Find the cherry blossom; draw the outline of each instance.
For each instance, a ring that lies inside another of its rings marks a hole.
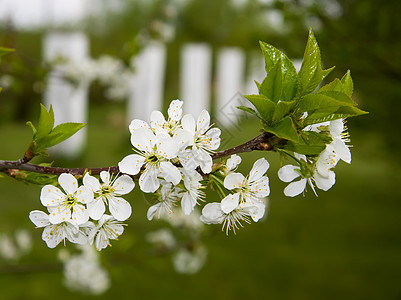
[[[184,130],[191,134],[191,141],[189,145],[191,148],[181,152],[179,156],[180,161],[185,168],[194,169],[199,165],[201,169],[206,175],[212,171],[212,158],[210,154],[219,147],[221,130],[217,128],[211,128],[214,124],[210,125],[210,114],[204,109],[200,114],[196,123],[193,116],[189,114],[184,116],[181,121],[182,126]]]
[[[102,183],[100,183],[98,179],[86,173],[83,179],[83,184],[91,189],[95,196],[95,200],[87,205],[89,216],[95,220],[99,220],[106,211],[105,204],[108,204],[111,215],[118,221],[124,221],[130,217],[132,210],[131,205],[124,199],[118,196],[126,195],[134,189],[135,184],[129,176],[125,175],[111,179],[109,171],[101,171],[100,176]]]
[[[125,157],[118,165],[121,172],[132,175],[138,174],[144,165],[144,170],[139,179],[139,185],[142,191],[148,193],[153,193],[159,188],[160,184],[159,176],[160,177],[176,185],[181,181],[182,174],[177,167],[173,165],[170,159],[175,158],[179,149],[172,137],[164,133],[154,134],[151,129],[145,126],[133,131],[131,137],[131,144],[137,149],[138,154],[132,154]]]
[[[44,230],[42,234],[42,238],[46,243],[49,248],[55,248],[63,240],[65,245],[65,239],[68,239],[70,242],[78,244],[87,244],[88,240],[85,234],[81,232],[78,226],[74,221],[69,219],[63,222],[56,224],[52,224],[50,221],[50,216],[45,213],[41,211],[36,210],[30,212],[29,217],[32,222],[38,228],[44,227]]]
[[[64,194],[59,188],[52,185],[45,185],[42,189],[40,199],[43,205],[47,208],[50,213],[49,220],[52,224],[56,224],[67,221],[71,219],[79,225],[85,223],[89,218],[88,212],[85,206],[94,201],[93,192],[86,186],[79,186],[76,178],[70,174],[62,173],[58,179],[59,184],[65,192]]]

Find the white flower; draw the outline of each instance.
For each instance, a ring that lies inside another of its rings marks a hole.
[[[72,290],[79,291],[96,295],[99,295],[105,292],[110,286],[110,280],[107,271],[101,267],[97,254],[93,247],[88,245],[81,246],[82,253],[69,256],[64,262],[64,268],[63,272],[65,285]]]
[[[305,190],[307,181],[316,195],[314,184],[320,189],[326,191],[334,185],[335,181],[335,173],[331,170],[332,164],[331,160],[322,159],[322,161],[317,160],[319,161],[315,164],[319,164],[323,165],[321,168],[325,170],[325,174],[323,175],[320,173],[316,166],[313,169],[313,174],[309,174],[309,176],[302,176],[301,169],[299,166],[289,165],[284,166],[278,170],[278,175],[281,180],[285,182],[291,182],[284,190],[284,194],[287,196],[292,197],[296,196],[300,194]],[[292,181],[297,178],[301,176],[301,179],[297,181]],[[325,165],[327,167],[322,167]]]
[[[185,215],[189,215],[194,209],[194,208],[198,203],[198,199],[201,200],[206,196],[203,190],[203,186],[200,182],[203,178],[198,172],[194,171],[190,172],[184,170],[184,182],[185,190],[182,196],[181,203],[182,210]]]
[[[233,170],[240,164],[242,160],[241,157],[235,154],[234,155],[230,155],[232,156],[227,160],[226,165],[226,170],[229,171]]]
[[[40,199],[42,204],[47,208],[50,213],[49,219],[50,223],[55,224],[67,221],[71,219],[79,225],[85,223],[89,218],[88,212],[84,205],[91,203],[94,200],[92,191],[88,188],[84,186],[78,187],[78,183],[75,177],[70,174],[63,173],[59,177],[58,182],[65,192],[64,194],[59,188],[52,185],[47,185],[42,188]]]
[[[42,234],[42,238],[46,243],[49,248],[55,248],[63,240],[65,245],[65,239],[67,238],[70,242],[78,244],[84,244],[88,242],[87,238],[79,229],[78,225],[73,221],[69,219],[61,223],[55,224],[50,223],[50,216],[45,213],[41,211],[36,210],[30,212],[29,217],[34,224],[38,228],[45,227]]]
[[[182,190],[176,187],[171,187],[173,186],[169,183],[163,184],[160,190],[159,198],[157,203],[153,205],[148,209],[147,217],[150,222],[155,216],[159,218],[162,216],[171,215],[174,203],[180,199]]]
[[[123,233],[124,229],[124,225],[118,221],[113,217],[109,215],[104,214],[100,219],[97,224],[92,226],[88,224],[90,228],[88,236],[89,243],[91,246],[94,242],[97,250],[100,251],[110,245],[111,246],[109,239],[116,239]]]
[[[239,199],[240,197],[240,193],[235,193],[227,196],[219,203],[216,202],[207,204],[202,211],[201,221],[207,224],[223,224],[222,229],[224,231],[228,234],[230,230],[236,231],[239,227],[243,227],[242,222],[250,223],[250,217],[256,222],[264,215],[265,209],[265,203],[257,202],[256,201],[240,203]]]
[[[111,215],[118,221],[123,221],[129,218],[132,211],[131,204],[119,196],[127,194],[131,192],[135,185],[133,181],[129,176],[125,175],[118,177],[111,181],[110,173],[106,171],[101,171],[100,176],[103,183],[100,183],[98,179],[86,173],[83,179],[83,183],[95,193],[95,200],[87,205],[88,212],[90,217],[95,220],[99,220],[105,212],[105,204],[108,204]]]
[[[349,138],[348,132],[343,132],[346,130],[346,126],[344,125],[344,121],[343,119],[339,119],[330,122],[329,128],[333,139],[332,143],[328,145],[328,149],[330,150],[330,148],[338,155],[340,159],[344,161],[344,162],[351,163],[351,151],[350,153],[349,147],[346,143],[350,141]]]
[[[171,230],[167,229],[161,229],[156,231],[146,234],[146,238],[148,242],[155,244],[157,244],[162,247],[165,248],[172,248],[176,246],[176,241],[173,234],[172,234]]]
[[[206,261],[208,251],[206,247],[201,245],[190,250],[183,248],[177,251],[173,257],[173,262],[175,271],[179,273],[188,274],[194,274],[200,271],[200,270],[204,265]]]
[[[221,130],[217,128],[210,129],[214,124],[210,125],[210,114],[204,109],[200,114],[196,123],[194,117],[191,115],[186,115],[182,118],[181,122],[183,129],[191,134],[192,138],[190,145],[192,149],[184,151],[178,156],[184,168],[191,169],[195,169],[198,165],[205,174],[212,172],[212,158],[210,154],[219,147]]]
[[[326,130],[328,130],[332,138],[333,139],[331,143],[327,145],[326,149],[335,152],[335,154],[339,156],[339,159],[343,160],[344,162],[351,163],[351,153],[349,147],[346,143],[350,142],[348,132],[346,132],[346,128],[344,119],[336,119],[338,120],[329,121],[321,123],[310,125],[304,128],[305,131],[311,131],[320,132]]]
[[[163,115],[160,111],[152,111],[150,118],[150,125],[152,129],[156,134],[163,133],[170,134],[168,135],[173,136],[176,131],[181,127],[180,122],[183,115],[182,106],[183,106],[183,102],[179,100],[173,100],[170,104],[168,111],[168,120],[166,121]]]
[[[242,202],[257,201],[261,201],[270,194],[269,181],[268,177],[264,175],[269,167],[269,164],[266,159],[262,158],[255,162],[249,174],[246,178],[240,173],[231,173],[225,178],[224,183],[225,188],[239,192],[241,196],[240,201]]]
[[[142,191],[148,193],[153,193],[159,188],[160,184],[159,176],[163,178],[168,182],[170,182],[176,185],[181,181],[181,174],[178,168],[171,163],[170,159],[176,157],[179,148],[174,142],[173,138],[166,134],[162,133],[155,135],[150,128],[145,126],[138,129],[133,129],[131,137],[131,142],[133,146],[139,150],[137,154],[132,154],[125,157],[118,165],[121,172],[132,175],[138,174],[144,165],[145,169],[139,179],[139,184]]]

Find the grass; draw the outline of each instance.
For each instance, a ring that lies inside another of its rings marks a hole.
[[[382,152],[380,138],[363,133],[350,131],[354,146],[352,165],[341,163],[336,169],[337,183],[329,192],[320,192],[318,199],[310,191],[305,197],[287,198],[281,193],[285,185],[277,179],[278,157],[275,153],[264,154],[271,163],[268,173],[272,190],[267,218],[259,223],[248,225],[235,235],[225,236],[218,226],[209,226],[209,237],[204,241],[209,250],[208,260],[204,268],[196,275],[181,275],[174,272],[169,255],[159,256],[148,256],[149,245],[145,240],[145,234],[161,226],[161,222],[147,222],[146,211],[148,206],[138,191],[128,196],[134,211],[125,234],[109,249],[101,252],[103,264],[108,267],[112,280],[112,288],[98,298],[177,299],[391,299],[401,299],[401,288],[399,284],[401,277],[401,219],[399,215],[401,208],[400,165]],[[0,287],[2,291],[2,299],[51,299],[55,297],[59,299],[87,299],[93,297],[69,291],[62,285],[62,274],[57,256],[60,246],[56,250],[48,249],[40,237],[41,230],[35,230],[27,217],[30,210],[41,209],[39,199],[40,187],[27,185],[3,177],[0,181],[0,232],[12,232],[18,228],[25,228],[32,232],[34,243],[33,251],[21,260],[19,265],[0,260]],[[114,103],[92,105],[88,129],[89,137],[87,150],[81,161],[71,163],[86,166],[101,166],[114,165],[131,150],[124,120],[124,107]],[[8,124],[0,126],[1,159],[18,159],[29,141],[30,135],[29,129],[22,124]],[[226,137],[233,136],[224,148],[246,140],[258,134],[255,130],[256,122],[248,120],[239,129],[233,130]],[[243,155],[242,172],[247,173],[256,159],[265,153],[249,153]],[[210,197],[207,201],[218,201]]]

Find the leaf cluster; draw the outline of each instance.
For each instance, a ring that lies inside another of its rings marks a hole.
[[[349,71],[340,79],[336,79],[325,85],[321,86],[322,80],[335,68],[322,69],[320,50],[312,30],[310,29],[302,64],[298,73],[292,61],[281,51],[269,44],[260,41],[261,48],[265,61],[266,78],[260,83],[256,82],[260,94],[244,96],[252,103],[253,108],[240,106],[240,109],[252,114],[261,120],[264,131],[271,133],[286,141],[286,143],[280,143],[285,149],[308,155],[317,155],[324,149],[326,144],[331,142],[331,138],[325,133],[309,132],[303,130],[306,126],[327,121],[366,114],[367,113],[357,108],[351,97],[353,92],[353,82]]]
[[[45,155],[47,149],[60,143],[67,139],[73,135],[86,125],[83,123],[79,123],[69,122],[60,124],[54,127],[54,113],[52,107],[52,105],[48,111],[41,103],[40,117],[36,127],[28,120],[27,125],[32,129],[33,135],[32,141],[27,151],[26,155],[31,156],[41,155]]]

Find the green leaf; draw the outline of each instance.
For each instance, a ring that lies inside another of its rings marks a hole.
[[[298,134],[296,129],[291,118],[287,116],[273,126],[272,127],[266,126],[264,128],[265,131],[273,134],[280,138],[288,140],[295,142],[298,142]]]
[[[326,148],[326,144],[329,144],[332,140],[327,134],[319,132],[307,131],[301,131],[299,138],[299,142],[297,143],[290,141],[285,144],[283,148],[300,154],[309,155],[318,155]]]
[[[81,129],[86,125],[82,123],[74,123],[68,122],[70,123],[63,123],[55,127],[50,133],[50,134],[44,137],[40,138],[36,140],[37,144],[37,146],[36,150],[39,151],[43,149],[49,148],[62,142],[70,137]]]
[[[301,68],[298,74],[300,85],[299,95],[301,96],[309,93],[313,92],[323,79],[326,74],[321,68],[321,61],[320,50],[318,44],[314,35],[310,27],[308,39],[303,59]]]
[[[266,79],[267,79],[272,68],[281,60],[282,85],[281,100],[285,101],[289,101],[293,99],[297,93],[298,87],[298,79],[295,67],[289,58],[283,53],[279,50],[272,46],[264,42],[260,42],[261,49],[265,59],[265,67],[267,74]]]
[[[368,114],[368,112],[364,111],[353,106],[343,106],[334,112],[330,114],[324,113],[316,113],[308,117],[305,121],[304,125],[309,125],[328,121],[347,118],[362,115]]]
[[[259,118],[261,118],[259,114],[253,109],[249,107],[242,106],[238,106],[237,108],[244,111],[249,113]]]
[[[348,95],[343,92],[335,91],[324,91],[320,92],[320,91],[316,94],[320,95],[324,95],[329,97],[335,100],[343,103],[346,105],[354,106],[357,105]]]
[[[290,112],[294,106],[295,102],[295,100],[293,101],[288,102],[286,101],[282,101],[276,104],[275,111],[274,111],[272,119],[272,123],[276,123],[282,119],[288,114],[290,113]]]
[[[283,78],[282,65],[282,61],[280,58],[276,63],[268,72],[260,87],[259,92],[268,98],[276,104],[281,98],[283,89]]]
[[[10,48],[0,47],[0,57],[12,52],[16,51],[15,50]]]
[[[54,125],[54,113],[51,105],[49,111],[41,104],[40,103],[41,108],[40,115],[38,123],[36,130],[37,130],[36,134],[33,139],[39,139],[46,136],[51,132]]]
[[[26,126],[27,124],[29,128],[30,127],[33,133],[33,136],[35,136],[37,131],[35,127],[31,121],[27,121],[26,124]]]
[[[245,95],[244,97],[247,99],[254,105],[258,112],[260,116],[267,124],[271,123],[272,116],[275,109],[275,104],[269,99],[263,95]]]
[[[353,92],[353,79],[352,81],[350,70],[348,70],[344,76],[343,76],[341,80],[343,87],[345,93],[350,97],[352,96]]]

